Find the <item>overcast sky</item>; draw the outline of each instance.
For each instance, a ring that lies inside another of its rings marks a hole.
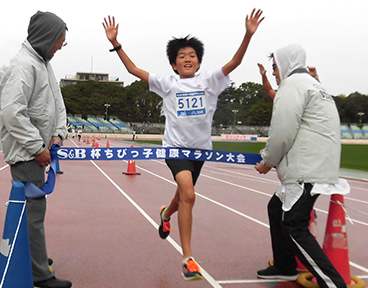
[[[66,22],[69,30],[66,37],[67,46],[57,52],[51,63],[58,79],[81,72],[109,73],[111,77],[117,77],[127,85],[138,79],[128,73],[116,54],[108,51],[111,46],[106,37],[102,24],[103,18],[109,15],[114,15],[120,25],[118,39],[128,55],[137,66],[149,72],[164,74],[174,74],[165,54],[167,41],[173,37],[182,37],[190,34],[202,40],[205,46],[205,52],[200,71],[220,68],[230,60],[238,48],[245,32],[245,17],[255,8],[263,8],[265,19],[252,39],[242,64],[229,75],[236,86],[248,81],[261,83],[257,62],[264,63],[273,88],[277,87],[272,74],[271,64],[267,56],[272,52],[291,43],[300,43],[307,51],[307,65],[316,66],[321,81],[332,95],[347,94],[357,91],[368,96],[368,1],[364,0],[341,1],[321,0],[298,1],[292,0],[261,0],[253,1],[228,0],[224,1],[202,0],[187,0],[183,1],[167,0],[154,1],[150,0],[88,1],[80,0],[46,1],[42,0],[22,1],[6,1],[6,5],[2,5],[0,13],[0,66],[7,64],[20,48],[21,43],[25,40],[30,17],[39,10],[54,12]]]

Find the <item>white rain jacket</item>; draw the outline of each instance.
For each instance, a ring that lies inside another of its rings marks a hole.
[[[269,138],[262,156],[265,165],[269,167],[276,166],[279,179],[283,185],[290,184],[305,183],[338,184],[341,146],[340,139],[340,124],[338,112],[333,98],[329,95],[320,83],[310,76],[306,68],[306,53],[300,45],[291,45],[274,52],[274,58],[280,73],[281,82],[274,101]]]
[[[0,133],[3,145],[4,157],[6,162],[11,165],[21,161],[28,161],[34,159],[34,155],[43,152],[43,143],[48,147],[52,136],[59,136],[63,140],[67,137],[66,122],[66,111],[59,86],[56,80],[52,69],[48,61],[47,61],[35,51],[27,39],[22,45],[21,49],[18,53],[12,60],[9,66],[2,67],[0,71]]]

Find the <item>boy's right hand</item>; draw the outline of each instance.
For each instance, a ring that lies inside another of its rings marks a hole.
[[[108,39],[113,45],[117,43],[116,37],[117,39],[119,24],[116,24],[115,26],[115,19],[113,15],[112,20],[109,14],[108,18],[108,22],[106,18],[104,18],[104,22],[102,23],[106,33],[106,35]],[[115,41],[116,43],[114,43]]]

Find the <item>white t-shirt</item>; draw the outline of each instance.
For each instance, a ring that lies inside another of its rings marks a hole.
[[[231,85],[229,77],[224,75],[221,68],[214,72],[206,71],[197,75],[193,78],[179,79],[173,76],[149,74],[149,89],[163,98],[163,109],[166,119],[163,143],[163,147],[175,147],[199,149],[212,149],[211,131],[213,116],[216,109],[218,96],[227,88]]]

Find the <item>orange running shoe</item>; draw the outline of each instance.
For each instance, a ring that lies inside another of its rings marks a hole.
[[[162,206],[160,210],[160,215],[161,223],[158,230],[159,232],[159,234],[162,239],[166,239],[169,235],[172,230],[170,227],[170,219],[169,219],[165,221],[164,218],[164,213],[167,208],[166,206]]]
[[[184,279],[187,280],[199,280],[203,278],[199,266],[194,259],[195,258],[189,258],[182,266],[182,274]]]

